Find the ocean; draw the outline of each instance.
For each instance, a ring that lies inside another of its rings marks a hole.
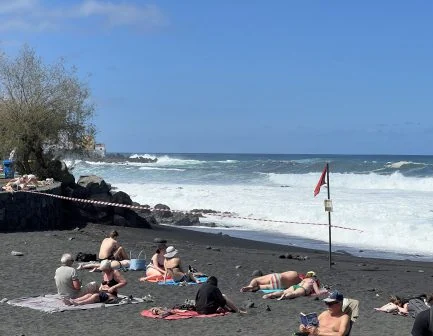
[[[358,256],[433,261],[433,238],[428,234],[433,231],[433,156],[343,155],[235,154],[153,154],[125,153],[125,163],[110,163],[73,160],[66,161],[75,177],[94,174],[102,177],[114,187],[129,194],[134,201],[152,206],[161,203],[168,205],[172,210],[187,211],[194,209],[209,209],[230,213],[239,218],[208,216],[200,221],[215,223],[215,228],[199,227],[194,230],[222,232],[232,236],[296,246],[328,250],[328,215],[324,207],[324,201],[327,197],[327,188],[323,187],[315,198],[313,192],[326,163],[329,163],[330,178],[329,189],[333,207],[331,215],[332,227],[332,251],[344,251]],[[139,157],[158,158],[157,163],[144,163],[128,162],[127,157]]]

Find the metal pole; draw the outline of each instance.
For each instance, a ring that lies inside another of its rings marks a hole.
[[[329,267],[331,270],[332,266],[332,250],[331,245],[332,247],[331,238],[331,211],[328,211],[328,219],[329,243]],[[328,200],[330,200],[330,192],[329,173],[329,163],[326,164],[327,172],[327,188]]]

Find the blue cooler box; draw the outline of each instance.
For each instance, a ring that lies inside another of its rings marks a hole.
[[[14,173],[13,161],[9,160],[4,160],[3,163],[3,169],[5,178],[8,179],[14,178]]]

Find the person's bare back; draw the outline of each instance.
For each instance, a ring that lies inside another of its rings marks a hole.
[[[105,238],[102,242],[100,248],[99,255],[99,259],[114,259],[114,251],[116,251],[118,247],[118,245],[117,241],[112,238]]]
[[[128,256],[122,246],[119,246],[118,242],[114,239],[118,237],[118,234],[115,230],[110,233],[109,237],[103,239],[100,249],[99,254],[99,259],[103,260],[104,259],[115,260],[120,261],[129,259],[128,258]]]

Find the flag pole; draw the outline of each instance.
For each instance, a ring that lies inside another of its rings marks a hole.
[[[328,211],[328,222],[329,242],[329,267],[331,270],[332,266],[332,250],[331,245],[332,247],[331,238],[331,226],[332,228],[331,221],[331,211]],[[330,200],[330,192],[329,173],[329,164],[327,161],[326,165],[327,185],[327,192],[328,200]]]

